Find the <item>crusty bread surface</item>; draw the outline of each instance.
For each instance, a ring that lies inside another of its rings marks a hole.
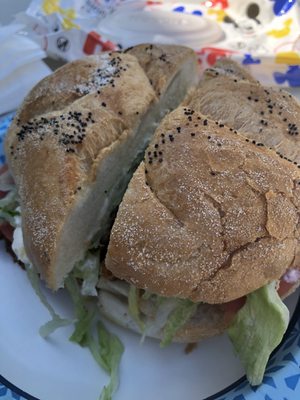
[[[215,67],[206,71],[196,90],[185,104],[207,116],[236,130],[241,134],[266,146],[272,148],[282,156],[300,164],[300,127],[299,123],[300,117],[300,105],[296,99],[283,89],[264,87],[234,62],[229,60],[220,60]]]
[[[70,219],[75,208],[81,208],[97,179],[98,169],[115,147],[126,141],[127,135],[132,135],[134,127],[140,118],[136,113],[144,115],[149,106],[156,98],[149,82],[135,58],[128,55],[93,56],[67,65],[43,80],[28,96],[9,130],[6,141],[8,161],[18,187],[21,201],[24,239],[26,251],[31,261],[40,271],[50,287],[55,288],[61,286],[64,276],[82,255],[82,251],[95,233],[95,227],[88,232],[82,227],[83,223],[90,228],[92,211],[86,210],[83,214],[84,222]],[[144,96],[139,100],[137,84],[143,88]],[[109,187],[101,187],[102,192],[107,191]],[[75,248],[81,249],[79,258]],[[82,230],[86,238],[77,230]]]
[[[63,285],[64,279],[90,246],[96,234],[100,239],[107,236],[113,213],[120,201],[133,171],[143,155],[143,151],[162,116],[171,108],[177,106],[196,79],[197,73],[195,56],[189,55],[189,70],[193,76],[189,83],[186,76],[179,76],[175,84],[182,85],[182,91],[178,97],[170,96],[167,80],[162,97],[158,97],[137,58],[132,55],[115,52],[97,55],[67,64],[39,83],[26,98],[10,128],[6,140],[6,150],[9,166],[15,179],[21,200],[23,236],[28,257],[40,272],[50,288],[57,289]],[[184,68],[180,60],[174,68],[179,73]],[[156,63],[154,56],[149,62]],[[164,52],[168,54],[168,45]]]
[[[207,68],[205,71],[204,78],[214,77],[221,75],[231,77],[237,80],[246,80],[252,83],[259,84],[259,83],[246,69],[242,67],[234,61],[229,58],[219,58],[212,68]]]
[[[148,77],[150,82],[158,96],[165,92],[171,82],[180,71],[178,69],[178,64],[183,65],[183,69],[188,68],[190,64],[193,70],[194,66],[195,54],[192,49],[183,46],[167,45],[161,45],[141,44],[125,50],[126,53],[136,57]],[[191,70],[191,74],[186,76],[191,82],[191,86],[197,83],[197,79],[195,82],[195,76]],[[153,60],[157,60],[154,64]]]
[[[181,106],[163,120],[146,152],[145,160],[135,173],[121,204],[112,231],[106,259],[106,266],[114,275],[139,287],[164,296],[188,298],[196,302],[217,303],[227,302],[245,295],[273,280],[279,279],[286,270],[297,263],[297,251],[299,234],[298,215],[300,204],[300,171],[294,164],[283,159],[273,151],[266,149],[261,142],[250,141],[222,124],[208,119],[191,108]]]

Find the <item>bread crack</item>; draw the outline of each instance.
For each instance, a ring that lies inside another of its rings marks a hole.
[[[164,208],[168,213],[172,215],[172,216],[180,226],[180,227],[184,227],[187,228],[185,224],[181,221],[174,211],[169,208],[162,200],[154,190],[151,186],[147,179],[145,179],[146,184],[149,188],[152,194],[155,198]]]
[[[204,282],[209,282],[215,279],[222,270],[231,268],[233,258],[242,252],[246,250],[252,245],[270,237],[271,236],[267,235],[262,237],[258,237],[253,241],[249,242],[232,251],[228,256],[225,262],[222,263],[220,267],[208,277],[204,279],[191,290],[191,295],[194,293],[199,291],[199,286],[202,286]]]

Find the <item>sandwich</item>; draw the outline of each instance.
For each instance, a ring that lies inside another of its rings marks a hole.
[[[91,333],[92,322],[96,312],[121,325],[147,336],[159,338],[163,347],[174,341],[195,342],[227,331],[244,364],[248,379],[252,385],[260,385],[269,355],[280,342],[288,324],[288,311],[282,300],[299,284],[298,253],[300,190],[300,172],[297,155],[297,118],[299,107],[297,101],[284,92],[264,88],[245,71],[230,60],[223,60],[206,72],[198,85],[197,63],[193,51],[181,46],[156,46],[147,44],[128,49],[124,52],[106,53],[70,63],[43,80],[31,92],[18,112],[7,134],[6,151],[9,170],[1,176],[0,218],[14,226],[12,249],[25,265],[37,293],[37,274],[53,291],[65,286],[70,292],[76,306],[78,319],[72,339],[89,347],[97,360],[114,378],[122,347],[115,337],[110,340],[100,324],[100,344],[119,349],[113,365],[105,363]],[[61,326],[67,323],[52,311],[53,321],[42,331],[52,332],[55,321]],[[113,379],[106,391],[110,396],[117,386]],[[10,236],[7,223],[1,225],[6,237]],[[84,301],[95,299],[97,311]],[[291,108],[295,117],[288,115]]]
[[[145,153],[145,157],[135,173],[122,200],[111,233],[105,261],[106,268],[119,280],[130,284],[128,295],[130,307],[130,293],[135,292],[139,308],[133,319],[124,318],[127,300],[117,292],[117,284],[103,285],[99,295],[101,308],[106,316],[137,331],[144,329],[148,335],[160,338],[163,345],[176,341],[192,342],[227,331],[245,367],[249,382],[253,385],[260,384],[270,354],[280,342],[288,324],[288,311],[282,300],[299,285],[299,187],[298,130],[299,104],[292,96],[281,90],[264,88],[245,71],[230,60],[221,60],[214,69],[207,70],[195,91],[188,96],[180,107],[168,114],[158,128]]]

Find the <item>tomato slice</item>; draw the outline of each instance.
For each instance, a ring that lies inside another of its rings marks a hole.
[[[13,236],[14,228],[8,223],[6,222],[0,225],[0,231],[5,238],[10,242],[14,241],[13,240]]]
[[[244,305],[246,301],[246,296],[245,296],[243,297],[242,297],[226,303],[220,304],[221,308],[224,312],[223,319],[226,324],[230,325],[237,313]]]
[[[222,304],[222,307],[226,315],[225,319],[230,319],[234,317],[239,310],[243,307],[246,301],[246,296],[240,298],[227,303]],[[280,297],[283,298],[297,283],[298,282],[289,283],[287,282],[283,279],[281,279],[277,291]]]
[[[298,282],[289,283],[281,279],[280,282],[279,287],[277,291],[281,298],[285,296],[289,291],[293,289],[293,288],[297,283]]]
[[[231,314],[236,314],[244,305],[246,301],[246,296],[234,300],[227,303],[223,303],[222,306],[224,312]]]

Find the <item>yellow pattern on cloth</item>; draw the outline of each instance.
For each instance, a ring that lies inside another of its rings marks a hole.
[[[286,20],[283,25],[283,28],[279,29],[275,29],[268,32],[267,31],[267,35],[272,36],[276,38],[282,38],[289,35],[291,31],[291,27],[293,20],[294,19],[290,18]]]
[[[300,55],[298,52],[294,51],[288,51],[284,52],[280,52],[276,54],[275,62],[278,64],[298,65],[300,65]]]
[[[61,15],[63,17],[62,24],[65,29],[79,28],[81,27],[72,21],[76,18],[76,11],[72,8],[65,9],[61,7],[60,6],[60,0],[44,0],[43,3],[42,8],[46,15],[52,14],[53,13],[57,13]]]
[[[223,22],[225,17],[227,16],[227,15],[225,11],[220,9],[210,9],[207,11],[208,15],[216,15],[216,21],[219,22]]]

